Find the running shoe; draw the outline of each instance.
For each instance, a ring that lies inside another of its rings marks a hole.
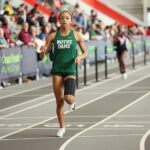
[[[74,101],[73,103],[69,105],[70,112],[74,111],[76,108],[76,103]]]
[[[60,128],[57,133],[57,137],[58,137],[62,138],[65,132],[65,128]]]
[[[122,75],[122,79],[127,79],[128,77],[127,73],[123,73]]]

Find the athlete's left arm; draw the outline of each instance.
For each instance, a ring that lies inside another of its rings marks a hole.
[[[84,42],[84,38],[83,40],[81,33],[77,32],[75,32],[75,36],[77,40],[82,53],[81,55],[77,56],[75,61],[78,65],[79,64],[81,63],[79,62],[87,57],[87,52],[86,47]]]

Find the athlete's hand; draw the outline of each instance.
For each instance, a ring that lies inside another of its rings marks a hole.
[[[75,63],[79,65],[81,61],[81,57],[79,56],[77,56],[75,60]]]
[[[45,56],[46,52],[43,46],[40,48],[40,59],[42,60]]]
[[[45,56],[45,52],[43,51],[41,51],[39,55],[40,55],[40,59],[42,60]]]

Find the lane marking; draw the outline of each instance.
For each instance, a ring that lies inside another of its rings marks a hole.
[[[52,100],[48,100],[44,102],[34,105],[33,106],[22,109],[21,109],[18,111],[16,111],[12,113],[6,115],[0,116],[0,119],[14,115],[24,111],[29,110],[42,105],[49,103],[55,100],[53,98]]]
[[[93,116],[95,115],[89,116],[74,116],[68,115],[70,116],[66,116],[66,118],[83,118],[81,117],[86,118],[93,118],[94,117],[95,118],[108,117],[108,115],[103,115]],[[133,118],[137,117],[136,118],[140,117],[144,118],[142,117],[150,117],[150,115],[119,115],[115,118]]]
[[[19,106],[25,105],[26,104],[31,103],[40,99],[45,98],[50,96],[54,96],[54,94],[52,93],[50,94],[48,94],[38,98],[32,99],[34,100],[30,100],[26,102],[25,102],[15,105],[5,108],[0,110],[0,112],[5,111],[10,109],[15,108]],[[110,81],[118,78],[118,75],[117,77],[106,80],[103,81],[99,83],[95,83],[93,86],[93,84],[88,87],[84,87],[83,89],[79,89],[76,91],[78,92],[76,93],[81,92],[90,88],[92,88],[99,85],[106,83]],[[56,99],[54,97],[54,99],[52,101]]]
[[[108,82],[116,79],[120,77],[120,75],[116,76],[116,77],[105,80],[103,80],[99,83],[95,83],[93,86],[93,84],[88,87],[84,87],[83,89],[77,89],[77,93],[88,89],[91,88],[92,88],[99,85],[104,84]],[[16,105],[5,108],[0,110],[0,112],[3,111],[7,110],[8,109],[14,108],[25,104],[30,102],[28,101],[29,102],[24,102]],[[138,70],[133,70],[133,71],[128,73],[128,74],[132,74],[139,71],[140,70],[142,70],[149,67],[150,66],[145,66],[141,68],[136,69]],[[45,95],[45,97],[47,97],[55,94],[52,93],[50,94]],[[12,96],[14,96],[12,95],[8,95],[7,97]],[[44,87],[44,85],[40,87],[38,88]],[[50,84],[46,84],[46,86],[48,85]],[[39,87],[35,88],[35,89],[39,89],[37,88]],[[15,94],[14,95],[16,95],[18,94],[13,93]],[[37,99],[33,100],[34,101],[37,101],[35,100]],[[32,89],[28,90],[29,91]],[[24,93],[23,90],[22,92]],[[30,100],[31,101],[32,103],[32,100]],[[94,79],[93,81],[95,81]]]
[[[0,97],[0,99],[6,98],[12,96],[23,93],[33,90],[34,90],[48,86],[51,86],[52,85],[51,81],[49,84],[47,84],[34,88],[30,88],[29,90],[25,90],[11,94],[8,94],[10,95]],[[141,68],[140,66],[142,65],[136,65],[140,68],[136,68],[136,70],[132,70],[132,72],[135,72],[142,69],[150,67],[147,65],[148,66],[144,66]],[[18,90],[17,89],[13,89],[15,90],[12,89],[16,87],[20,85],[13,85],[13,86],[8,89],[10,89],[14,91]],[[110,68],[113,69],[117,67],[117,65],[114,66],[114,65]],[[94,73],[89,73],[89,75],[92,75]],[[99,71],[105,71],[101,69],[100,69]],[[83,77],[83,74],[81,74],[81,77]],[[130,61],[129,59],[128,61]],[[48,79],[47,77],[46,79]],[[5,90],[4,88],[3,90]],[[92,70],[92,67],[91,68]],[[94,68],[93,69],[94,71]],[[82,70],[81,71],[82,73]]]
[[[21,91],[11,94],[8,94],[10,95],[0,97],[0,100],[4,98],[10,97],[20,94],[24,93],[29,92],[32,90],[34,91],[41,88],[48,86],[52,86],[52,85],[51,81],[50,83],[40,86],[37,87],[37,86],[34,88],[32,88]],[[9,88],[13,88],[20,85],[15,85],[12,87]],[[87,75],[91,75],[94,73],[90,73]],[[17,89],[13,90],[13,91],[17,91],[15,90]],[[83,77],[83,75],[80,76]],[[49,79],[51,78],[46,78]],[[147,65],[147,67],[148,67],[148,66]],[[3,90],[4,90],[4,89],[3,88]]]
[[[145,143],[147,138],[150,134],[150,130],[148,130],[144,135],[141,140],[140,143],[140,150],[145,150]]]
[[[127,124],[115,124],[111,125],[113,124],[109,125],[111,124],[107,125],[109,124],[105,125],[104,124],[104,128],[143,128],[145,126],[141,125],[137,125]]]
[[[88,102],[83,104],[78,107],[79,108],[80,108],[89,104],[93,102],[98,101],[98,100],[103,98],[118,91],[127,87],[131,85],[141,81],[149,77],[150,77],[150,75],[147,75],[139,79],[129,83],[121,87],[107,93],[103,95],[91,100],[92,101],[88,101]],[[37,104],[30,107],[25,108],[15,112],[5,115],[0,117],[0,119],[3,118],[11,116],[15,114],[17,114],[24,111],[37,107],[43,105],[47,103],[52,102],[56,99],[54,98],[55,99],[48,100],[44,102],[40,103]],[[86,89],[82,89],[79,91],[84,90]],[[86,88],[90,88],[92,87],[88,87]],[[94,84],[93,86],[95,86]]]
[[[124,136],[122,137],[127,136],[141,136],[144,134],[127,134],[117,135],[113,134],[115,135],[105,135],[91,136],[79,136],[79,138],[96,138],[111,137],[121,137]],[[42,137],[36,138],[38,137],[34,138],[20,138],[8,139],[10,138],[6,139],[2,139],[1,141],[19,141],[17,142],[24,140],[37,140],[52,139],[58,139],[58,137],[52,136],[50,137]],[[67,139],[71,137],[64,136],[66,137],[63,137],[63,139]]]
[[[118,137],[131,136],[140,136],[144,134],[119,134],[121,135],[115,134],[111,134],[113,135],[98,135],[94,136],[96,135],[92,136],[88,135],[90,136],[79,136],[79,138],[97,138],[110,137]]]
[[[24,93],[29,92],[32,90],[34,91],[41,88],[48,86],[51,86],[51,84],[47,84],[42,86],[31,88],[21,91],[11,94],[9,94],[5,96],[0,97],[0,100],[4,98],[15,96],[15,95]]]
[[[97,123],[82,131],[76,134],[66,141],[59,149],[60,150],[64,150],[67,146],[68,145],[75,139],[82,134],[95,127],[103,123],[117,115],[130,107],[139,102],[146,97],[150,95],[150,92],[147,93],[131,103],[127,105],[121,109],[114,113],[108,117],[99,122],[97,122]]]
[[[11,109],[18,107],[23,105],[28,104],[41,99],[46,98],[50,96],[53,96],[53,93],[47,95],[45,95],[41,97],[36,98],[22,103],[15,105],[2,109],[0,111],[1,112]]]
[[[138,127],[137,129],[130,129],[124,128],[118,129],[120,128],[116,129],[118,128],[106,128],[108,129],[104,128],[95,128],[91,130],[94,131],[124,131],[128,132],[133,131],[139,131]],[[39,127],[41,128],[34,128],[30,129],[32,128],[28,129],[29,130],[58,130],[58,127],[44,127],[46,128]],[[72,130],[70,131],[77,130],[82,130],[80,129],[84,130],[88,127],[70,127],[70,125],[68,129],[67,127],[67,131]],[[5,127],[3,128],[2,126],[0,129],[3,130],[10,130],[23,129],[20,127],[21,128],[17,127],[13,127],[11,128]],[[140,131],[145,131],[145,129],[140,129]]]
[[[15,120],[13,119],[17,120],[16,119],[22,120],[29,119],[48,119],[49,117],[50,116],[40,117],[30,116],[28,117],[12,117],[4,118],[0,119],[1,120]],[[150,119],[150,115],[119,115],[116,117],[115,118],[119,119],[124,118],[126,118],[129,119],[127,118],[131,119],[129,118],[136,119],[140,119],[144,117],[148,118],[149,117]],[[101,115],[97,116],[65,116],[65,118],[100,118],[104,117],[105,118],[109,116],[107,115]],[[126,123],[142,123],[140,122],[133,121],[135,122],[131,121],[127,122],[128,121],[121,121],[119,122],[121,123],[121,122]],[[114,121],[110,121],[106,123],[116,123],[115,122],[115,121],[113,122]],[[145,122],[144,120],[145,123],[150,123],[147,121]],[[118,122],[120,121],[117,121],[116,122]]]
[[[148,76],[145,76],[128,84],[123,86],[122,87],[115,90],[107,93],[108,94],[103,95],[92,100],[77,107],[77,109],[78,109],[87,105],[98,100],[103,98],[104,97],[109,95],[117,91],[119,91],[119,90],[129,86],[145,79],[149,77],[150,75],[146,75]],[[19,132],[21,132],[25,130],[29,129],[33,127],[41,124],[51,120],[57,118],[57,116],[53,116],[55,117],[51,117],[50,119],[47,119],[33,125],[20,130],[10,133],[4,136],[0,137],[0,140],[11,135],[15,134]],[[16,114],[20,112],[22,112],[26,110],[34,108],[33,106],[31,107],[30,108],[18,111],[12,114],[6,115],[8,116],[12,116],[10,115]],[[107,82],[108,82],[115,79],[119,78],[121,76],[114,78],[113,78],[106,81]],[[141,69],[130,72],[131,75],[133,72],[136,72],[140,70],[144,70],[142,69],[146,67],[144,67],[142,68]],[[99,85],[98,82],[97,84],[92,86],[91,84],[91,86],[86,88],[87,89],[88,89],[95,86]],[[65,114],[69,113],[69,111],[66,111]],[[84,90],[86,89],[82,89],[80,90]],[[37,105],[39,106],[42,104]]]
[[[120,77],[120,75],[117,76],[113,78],[111,78],[107,80],[103,80],[103,81],[99,83],[95,83],[93,86],[93,84],[88,87],[85,87],[82,89],[77,90],[77,93],[88,89],[91,88],[92,88],[99,85],[103,84],[116,79]],[[23,105],[27,103],[29,103],[33,101],[33,102],[38,100],[38,97],[37,99],[31,100],[27,102],[25,102],[15,105],[5,108],[0,110],[0,112],[10,109]],[[129,72],[129,74],[133,74],[133,73],[138,71],[141,70],[142,70],[149,67],[150,66],[144,66],[146,67],[139,68],[136,70],[131,71],[133,72]],[[48,94],[44,96],[41,98],[45,97],[44,98],[55,94],[52,93],[50,94]],[[42,87],[44,87],[43,85]]]

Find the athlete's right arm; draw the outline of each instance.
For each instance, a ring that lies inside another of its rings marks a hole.
[[[40,54],[40,59],[42,60],[49,49],[52,45],[53,39],[55,38],[56,32],[53,33],[47,36],[45,45],[41,46],[40,51],[41,51]]]
[[[44,45],[40,48],[41,52],[45,52],[46,53],[52,45],[53,39],[55,38],[56,32],[52,33],[51,34],[47,36],[45,45]]]

